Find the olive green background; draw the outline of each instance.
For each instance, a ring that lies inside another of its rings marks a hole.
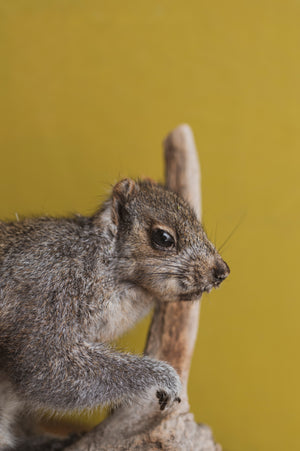
[[[217,441],[221,442],[225,451],[276,451],[300,449],[299,343],[300,339],[299,266],[299,237],[300,57],[300,3],[295,0],[254,1],[216,0],[189,1],[11,0],[0,0],[0,213],[2,218],[33,214],[66,214],[75,211],[89,215],[107,195],[112,184],[121,177],[146,175],[156,179],[163,179],[162,140],[166,133],[181,122],[187,122],[193,127],[201,160],[203,179],[204,222],[210,238],[219,246],[236,226],[240,224],[222,252],[231,267],[231,275],[219,290],[203,297],[200,327],[190,378],[189,390],[192,409],[197,420],[211,425]],[[139,352],[143,349],[148,319],[123,339],[123,346]],[[95,415],[89,421],[94,424],[97,420]]]

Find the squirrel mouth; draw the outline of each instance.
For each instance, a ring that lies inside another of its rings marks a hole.
[[[185,301],[192,301],[200,299],[203,293],[205,292],[210,293],[213,288],[218,288],[219,284],[216,284],[210,283],[200,289],[186,293],[180,295],[180,300]]]

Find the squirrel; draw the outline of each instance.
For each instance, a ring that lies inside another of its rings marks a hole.
[[[99,405],[115,406],[128,402],[141,402],[157,397],[158,406],[162,410],[180,401],[181,381],[175,369],[167,363],[148,357],[119,352],[108,343],[130,328],[150,311],[155,302],[193,301],[220,284],[229,275],[229,269],[207,237],[192,208],[178,195],[151,181],[124,179],[115,185],[108,200],[90,218],[78,215],[66,218],[28,218],[12,222],[0,222],[0,449],[16,449],[21,440],[19,429],[21,412],[34,412],[39,409],[58,411],[90,409]]]

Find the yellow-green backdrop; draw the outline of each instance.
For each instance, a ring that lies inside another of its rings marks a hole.
[[[146,175],[159,179],[163,177],[161,142],[165,134],[180,122],[188,122],[194,129],[203,171],[204,221],[210,238],[219,246],[237,224],[241,223],[222,254],[232,267],[230,277],[219,290],[203,298],[199,334],[192,367],[189,389],[192,409],[198,421],[206,422],[212,426],[216,439],[223,444],[225,451],[279,451],[300,449],[299,345],[300,341],[299,254],[300,75],[300,3],[295,0],[227,0],[162,1],[82,0],[0,0],[0,213],[2,218],[14,218],[16,214],[64,214],[75,211],[89,214],[105,197],[111,184],[120,177]],[[147,325],[146,321],[122,341],[127,348],[142,351]]]

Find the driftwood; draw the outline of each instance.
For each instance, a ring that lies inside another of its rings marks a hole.
[[[155,309],[144,354],[170,362],[180,375],[183,385],[181,396],[182,402],[175,405],[166,412],[160,412],[156,399],[144,405],[122,407],[116,410],[104,421],[74,444],[65,449],[69,451],[131,450],[152,450],[221,451],[220,445],[215,444],[209,426],[195,423],[193,415],[189,411],[187,388],[188,377],[198,326],[200,302],[192,302],[160,303]],[[181,125],[171,132],[164,141],[166,172],[166,183],[169,188],[178,193],[190,202],[201,220],[200,170],[192,131],[188,125]]]

